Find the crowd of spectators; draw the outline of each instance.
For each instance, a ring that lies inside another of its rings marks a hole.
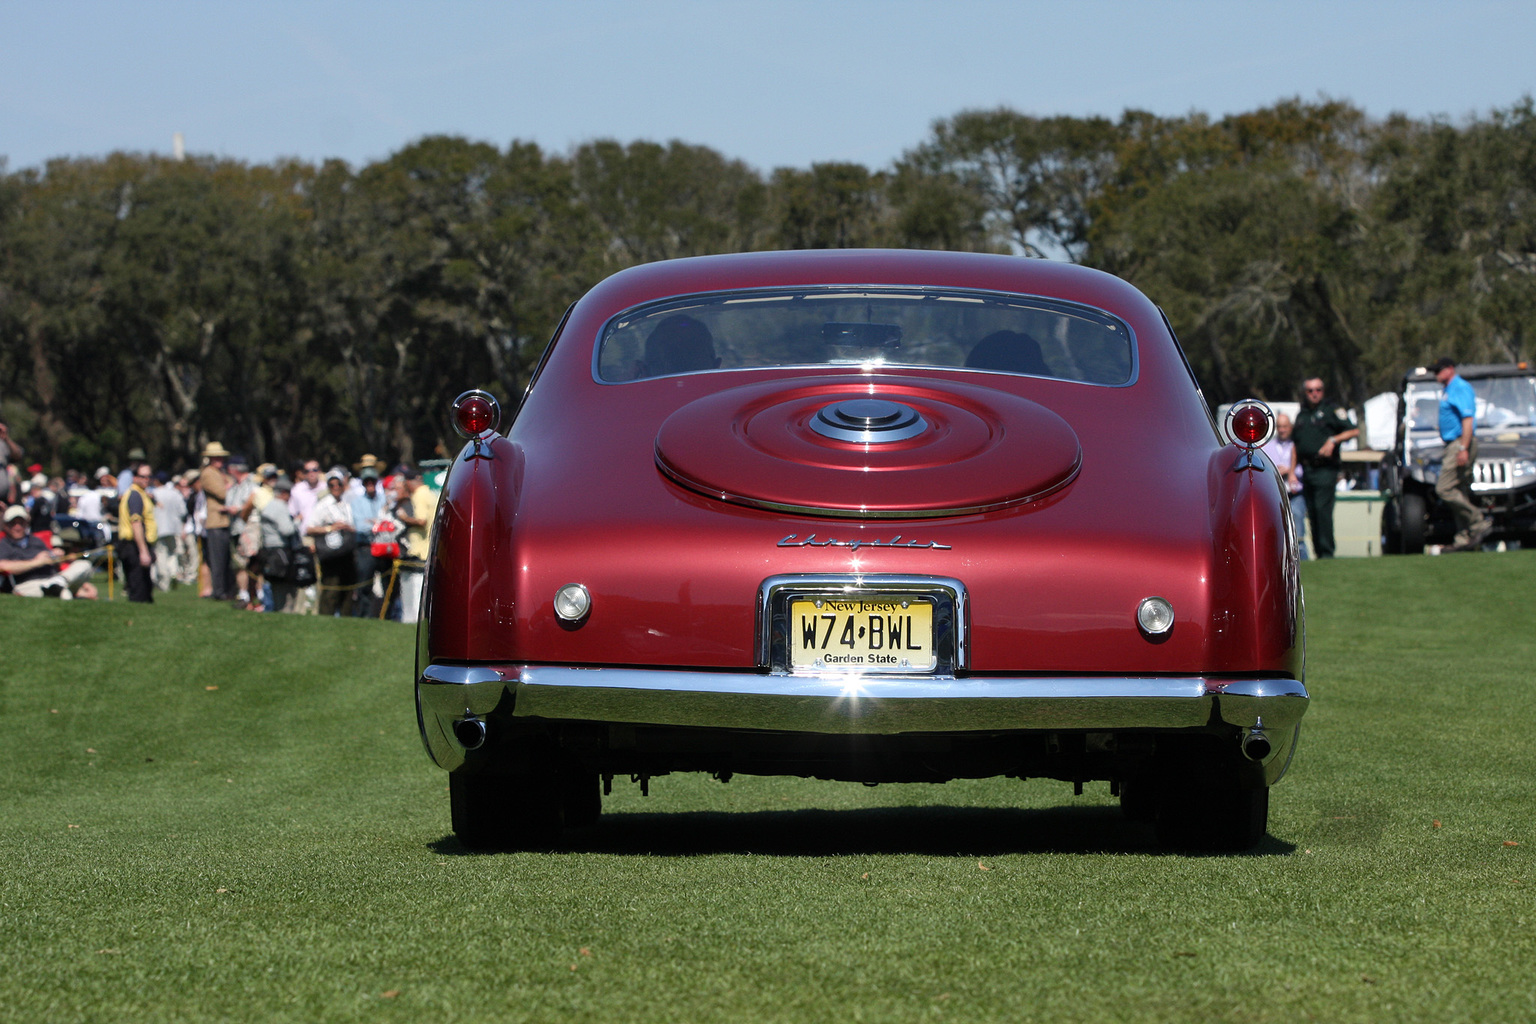
[[[120,575],[130,601],[152,602],[154,591],[194,585],[202,598],[227,602],[241,610],[417,620],[430,529],[438,498],[413,465],[388,465],[369,453],[350,467],[306,459],[294,464],[292,477],[272,462],[255,465],[214,441],[201,450],[198,466],[174,473],[158,470],[135,448],[118,473],[103,465],[88,475],[73,469],[49,478],[39,465],[25,466],[25,452],[0,422],[0,498],[5,530],[0,535],[0,587],[21,596],[93,599],[100,589],[90,581],[103,568]]]

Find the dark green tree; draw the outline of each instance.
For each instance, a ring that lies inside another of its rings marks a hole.
[[[969,191],[990,233],[1021,254],[1082,260],[1087,253],[1093,204],[1106,179],[1115,171],[1118,140],[1117,126],[1104,118],[1034,117],[1002,108],[988,111],[967,111],[934,124],[932,138],[906,154],[898,166],[903,172],[924,177],[946,176]],[[967,211],[962,204],[951,208],[963,216]]]
[[[673,141],[664,146],[642,140],[625,146],[613,140],[599,140],[577,147],[571,159],[576,199],[603,232],[601,256],[611,269],[657,260],[759,248],[764,243],[766,190],[759,176],[743,162],[727,159],[713,149]]]
[[[1466,361],[1502,361],[1531,357],[1531,324],[1536,321],[1536,112],[1529,97],[1516,105],[1459,128],[1445,123],[1419,124],[1396,118],[1381,146],[1391,154],[1390,173],[1383,176],[1374,206],[1381,225],[1377,241],[1382,267],[1377,286],[1382,354],[1398,367],[1448,354]]]
[[[814,163],[808,171],[786,168],[776,169],[771,180],[775,248],[791,249],[856,248],[892,244],[893,217],[885,198],[886,176],[852,163]]]

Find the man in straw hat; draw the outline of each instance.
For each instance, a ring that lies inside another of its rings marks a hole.
[[[230,559],[230,517],[225,502],[231,482],[223,469],[230,454],[219,442],[215,441],[208,444],[202,452],[203,466],[200,476],[206,507],[206,533],[203,546],[203,558],[210,571],[211,597],[216,600],[232,600],[234,593]]]
[[[376,477],[381,477],[386,466],[376,456],[370,453],[365,453],[359,461],[353,464],[353,472],[349,480],[346,493],[349,500],[363,495],[364,491],[362,480],[362,474],[365,470],[374,472]]]

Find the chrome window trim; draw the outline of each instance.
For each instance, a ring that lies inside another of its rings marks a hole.
[[[964,584],[955,578],[913,574],[838,574],[785,574],[768,577],[759,586],[756,620],[759,667],[776,676],[792,675],[809,676],[815,673],[793,672],[789,669],[787,620],[791,597],[802,595],[839,595],[851,597],[891,594],[911,594],[933,599],[934,646],[938,664],[932,673],[902,675],[893,678],[952,678],[968,668],[969,622],[968,596]],[[847,672],[861,679],[879,675],[875,672]]]
[[[626,308],[605,319],[594,337],[591,361],[591,374],[593,382],[605,386],[622,386],[703,374],[732,374],[814,369],[834,370],[838,372],[897,373],[918,370],[1042,380],[1100,388],[1119,389],[1133,386],[1139,379],[1139,342],[1135,331],[1124,318],[1103,308],[1080,302],[1032,293],[934,285],[902,285],[859,283],[843,283],[802,286],[771,286],[715,290],[681,294],[646,301]],[[895,293],[936,293],[946,295],[984,297],[1062,307],[1064,312],[1079,310],[1094,316],[1112,319],[1125,331],[1130,352],[1130,364],[1126,381],[1114,384],[982,369],[893,362],[882,363],[876,371],[858,371],[855,367],[823,363],[788,363],[769,366],[707,369],[621,381],[605,379],[600,370],[603,341],[616,320],[632,316],[650,307],[690,301],[706,301],[723,296],[750,296],[796,293],[857,291],[865,290]]]

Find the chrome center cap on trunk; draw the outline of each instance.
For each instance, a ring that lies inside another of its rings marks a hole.
[[[917,436],[927,429],[927,423],[915,409],[903,404],[881,399],[847,399],[830,404],[820,409],[808,422],[811,429],[821,435],[832,439],[856,443],[877,444],[904,440]]]

